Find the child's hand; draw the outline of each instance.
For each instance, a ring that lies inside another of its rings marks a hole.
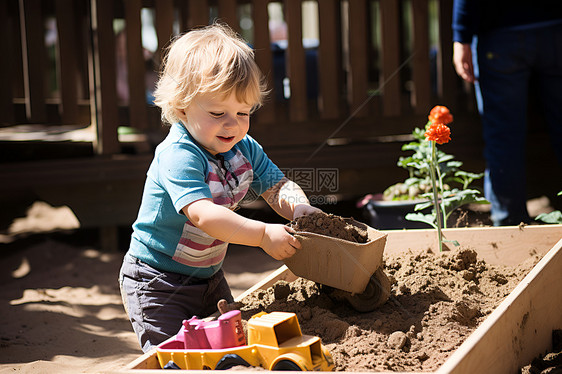
[[[264,251],[276,260],[280,260],[291,257],[301,246],[300,242],[290,233],[294,233],[293,229],[287,226],[279,224],[266,224],[264,235],[260,244],[260,247],[264,249]]]
[[[303,216],[308,215],[313,213],[322,212],[322,210],[318,208],[312,206],[308,204],[300,204],[295,206],[293,214],[293,219],[295,219],[301,216]]]

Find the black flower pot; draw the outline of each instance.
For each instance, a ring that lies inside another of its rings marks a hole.
[[[409,213],[414,213],[415,206],[424,201],[420,200],[394,201],[386,201],[375,198],[364,201],[363,210],[365,217],[369,222],[370,227],[381,230],[404,229],[431,229],[432,227],[426,223],[406,220],[405,216]],[[428,215],[431,211],[431,206],[419,212]]]

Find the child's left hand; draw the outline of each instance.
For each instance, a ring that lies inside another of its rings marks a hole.
[[[318,208],[312,206],[308,204],[299,204],[295,206],[293,214],[293,219],[297,219],[296,218],[314,213],[322,212],[322,210]]]

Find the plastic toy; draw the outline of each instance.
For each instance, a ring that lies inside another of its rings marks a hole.
[[[258,313],[247,322],[248,336],[248,345],[244,343],[240,310],[234,310],[221,315],[217,320],[206,322],[194,317],[184,322],[178,334],[157,347],[157,357],[162,368],[167,365],[189,370],[225,370],[237,366],[258,366],[267,370],[316,371],[332,371],[334,366],[332,357],[328,350],[322,345],[319,337],[303,335],[295,313],[282,312]]]
[[[246,339],[243,330],[240,311],[233,310],[222,314],[217,320],[209,321],[198,320],[196,316],[182,322],[182,327],[176,336],[177,343],[182,342],[183,344],[182,348],[187,349],[214,349],[227,348],[246,344]]]

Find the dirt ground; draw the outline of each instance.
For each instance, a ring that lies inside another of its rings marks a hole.
[[[25,217],[18,217],[9,227],[0,229],[1,266],[0,282],[3,286],[0,290],[0,373],[46,373],[110,372],[120,369],[142,354],[123,309],[117,285],[117,274],[125,251],[112,252],[102,249],[96,230],[77,229],[78,224],[71,212],[63,207],[54,208],[42,203],[35,203]],[[330,300],[318,294],[314,284],[296,281],[291,287],[290,295],[279,300],[272,299],[268,290],[261,301],[270,310],[277,307],[296,308],[304,331],[321,337],[333,353],[338,370],[376,370],[429,369],[453,351],[459,343],[443,341],[449,336],[466,335],[505,296],[534,260],[520,269],[496,269],[477,262],[472,269],[456,270],[450,268],[455,259],[444,257],[441,264],[430,261],[428,253],[414,257],[386,259],[387,273],[394,281],[392,298],[381,309],[366,315],[357,315],[343,305],[332,305]],[[272,259],[259,249],[246,247],[231,247],[223,267],[234,294],[238,295],[282,265]],[[490,294],[494,301],[484,302],[481,294]],[[446,274],[450,279],[443,284],[436,281]],[[249,306],[243,311],[247,316],[256,306]],[[493,286],[490,290],[482,284]]]
[[[537,373],[542,374],[551,374],[562,373],[562,330],[554,330],[552,333],[553,347],[552,351],[533,359],[532,362],[525,366],[521,370],[521,374],[533,374]]]
[[[260,311],[290,311],[298,315],[303,333],[322,337],[324,343],[333,355],[336,371],[383,371],[416,372],[437,370],[445,361],[516,286],[541,258],[532,255],[524,262],[515,267],[492,266],[479,259],[476,252],[468,247],[440,254],[428,253],[408,253],[384,258],[384,268],[392,283],[390,299],[379,309],[368,313],[358,313],[342,302],[333,301],[313,282],[301,279],[291,283],[280,281],[267,290],[261,290],[243,299],[241,309],[245,320]],[[305,218],[293,226],[300,231],[328,233],[336,237],[353,239],[361,235],[353,226],[343,224],[338,217],[322,216]]]
[[[76,229],[78,223],[71,211],[64,207],[54,208],[40,202],[32,206],[27,216],[18,218],[0,236],[0,317],[0,373],[90,373],[111,372],[122,368],[140,356],[142,352],[123,308],[118,288],[117,278],[124,252],[111,252],[101,249],[97,230]],[[271,258],[258,248],[231,246],[224,264],[225,272],[235,298],[283,264]],[[121,245],[125,249],[128,238],[125,232]]]

